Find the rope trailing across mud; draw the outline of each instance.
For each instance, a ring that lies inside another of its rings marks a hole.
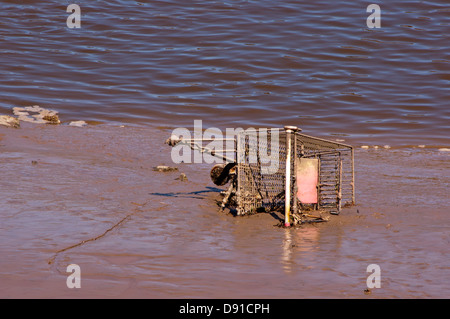
[[[53,264],[55,260],[58,255],[59,254],[66,251],[80,246],[88,242],[94,241],[99,239],[103,237],[108,233],[123,223],[128,219],[131,218],[131,214],[129,214],[114,225],[108,229],[102,234],[93,238],[88,239],[80,242],[71,246],[67,247],[57,251],[51,259],[49,259],[48,264]]]
[[[48,263],[49,265],[54,264],[55,260],[58,256],[59,254],[80,246],[81,246],[89,242],[95,241],[104,237],[110,232],[128,220],[135,214],[142,211],[141,209],[146,206],[149,202],[145,202],[144,204],[133,203],[131,204],[141,206],[136,208],[135,207],[134,211],[123,218],[108,229],[103,233],[95,237],[90,238],[82,241],[78,243],[62,249],[56,251],[52,258],[49,259]],[[154,210],[159,211],[163,209],[168,206],[167,204]]]

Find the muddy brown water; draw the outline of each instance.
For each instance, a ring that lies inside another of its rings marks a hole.
[[[343,210],[340,216],[332,216],[329,222],[288,229],[276,227],[278,221],[273,215],[264,213],[240,217],[218,211],[215,200],[220,199],[219,190],[209,179],[210,164],[178,164],[176,172],[155,172],[152,167],[159,165],[174,166],[170,157],[170,148],[163,143],[170,130],[128,126],[102,125],[83,127],[25,124],[20,129],[0,128],[0,161],[2,169],[1,187],[0,258],[0,297],[12,298],[295,298],[447,298],[450,275],[448,252],[450,233],[448,214],[449,153],[433,149],[412,148],[374,149],[356,148],[357,206]],[[365,294],[368,264],[378,264],[381,269],[381,288],[374,288],[369,296]],[[81,288],[67,289],[68,264],[78,264],[81,269]],[[188,182],[176,179],[185,172]]]

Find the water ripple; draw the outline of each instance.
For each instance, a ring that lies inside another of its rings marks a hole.
[[[449,91],[449,5],[440,1],[381,2],[382,28],[369,30],[366,25],[366,4],[349,1],[331,4],[322,0],[310,3],[261,1],[198,1],[190,5],[176,0],[145,3],[119,0],[106,3],[79,1],[82,12],[82,26],[79,30],[66,28],[66,5],[52,0],[44,3],[4,1],[0,15],[0,62],[3,76],[0,80],[1,99],[0,104],[3,113],[8,113],[12,107],[38,104],[57,109],[63,117],[87,120],[131,122],[145,125],[164,123],[175,127],[192,125],[194,119],[202,119],[212,125],[225,128],[241,122],[244,126],[297,124],[312,133],[326,135],[342,133],[361,138],[389,139],[408,144],[419,135],[423,142],[448,143],[450,117],[448,109]],[[429,115],[405,122],[404,113],[421,112]],[[391,123],[388,130],[384,125]]]

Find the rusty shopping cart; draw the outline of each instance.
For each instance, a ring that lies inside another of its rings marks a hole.
[[[171,146],[186,145],[195,150],[212,155],[221,161],[214,166],[210,173],[212,181],[218,186],[229,185],[221,202],[221,209],[227,207],[240,215],[272,211],[284,211],[284,221],[286,226],[302,222],[301,216],[306,216],[313,211],[325,211],[332,214],[339,214],[343,206],[355,204],[354,150],[352,146],[303,134],[297,127],[287,126],[281,129],[250,129],[238,131],[235,136],[221,139],[228,145],[220,149],[204,147],[203,143],[208,141],[203,138],[180,138],[174,135],[165,142]],[[232,143],[234,148],[229,150]]]

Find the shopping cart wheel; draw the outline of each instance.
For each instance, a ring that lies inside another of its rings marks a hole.
[[[234,171],[233,168],[235,167],[236,163],[229,163],[227,164],[217,164],[211,169],[210,176],[213,183],[219,186],[222,186],[226,184],[230,179]]]

